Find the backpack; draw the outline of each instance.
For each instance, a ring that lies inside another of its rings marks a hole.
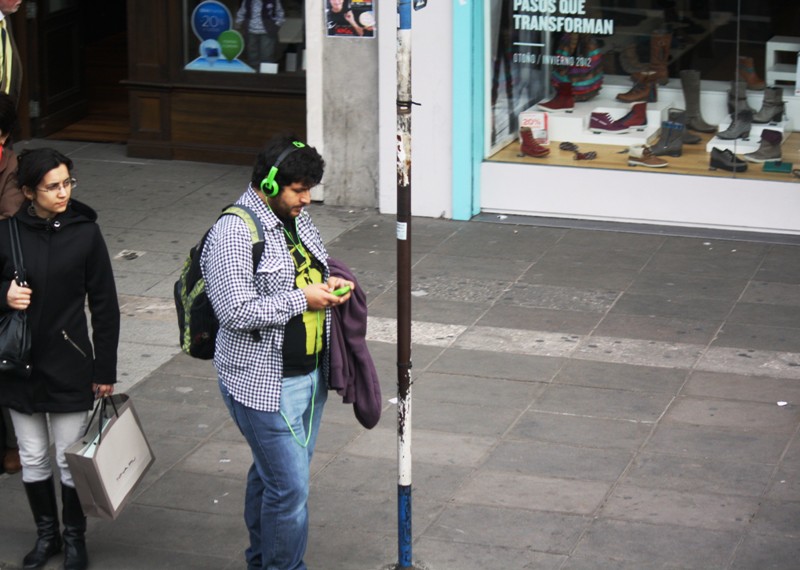
[[[174,295],[179,327],[179,343],[183,352],[193,357],[205,360],[213,359],[219,323],[207,294],[200,264],[201,257],[210,229],[203,236],[199,243],[190,250],[179,278],[174,285]],[[252,246],[253,269],[254,273],[264,250],[264,234],[262,225],[256,214],[247,206],[235,204],[225,208],[220,215],[236,215],[246,223],[250,231]]]

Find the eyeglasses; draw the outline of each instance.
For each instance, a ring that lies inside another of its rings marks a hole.
[[[54,192],[58,191],[62,188],[66,191],[73,189],[77,186],[77,180],[71,177],[66,179],[61,182],[57,182],[49,184],[41,188],[37,188],[41,191],[46,192]]]

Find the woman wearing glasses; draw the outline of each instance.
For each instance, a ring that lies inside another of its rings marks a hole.
[[[39,568],[64,548],[66,570],[84,569],[88,564],[85,542],[86,522],[64,454],[65,449],[82,436],[95,398],[112,394],[115,382],[120,321],[119,308],[110,258],[93,209],[71,197],[77,181],[72,176],[73,162],[59,151],[45,148],[25,151],[19,155],[18,183],[26,199],[16,216],[26,273],[26,287],[15,282],[7,219],[0,221],[0,310],[27,309],[32,336],[32,373],[29,379],[0,378],[0,405],[9,406],[19,445],[23,481],[38,535],[34,548],[23,559],[23,568]],[[60,530],[53,473],[48,451],[52,442],[55,447],[61,482],[63,535]],[[91,340],[84,307],[87,299],[91,317]]]

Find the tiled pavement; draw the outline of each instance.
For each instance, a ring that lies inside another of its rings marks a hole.
[[[514,220],[496,223],[413,219],[413,405],[414,557],[429,570],[589,569],[797,569],[800,561],[800,238],[676,231],[652,228],[652,233],[630,233],[630,225],[591,229]],[[246,537],[240,513],[249,454],[218,396],[212,365],[177,354],[170,287],[188,249],[226,203],[238,196],[247,181],[250,168],[195,163],[131,160],[120,146],[56,143],[75,158],[80,196],[97,208],[114,261],[124,311],[120,388],[132,394],[158,459],[127,510],[114,522],[90,520],[89,545],[94,569],[242,568]],[[332,253],[353,268],[370,301],[369,345],[381,377],[386,406],[381,424],[367,432],[331,393],[314,461],[308,565],[313,570],[368,570],[396,564],[396,434],[393,403],[396,379],[395,217],[314,204],[311,209]],[[0,567],[14,568],[33,541],[33,527],[18,476],[0,476]]]

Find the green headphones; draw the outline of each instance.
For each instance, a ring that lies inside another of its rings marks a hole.
[[[269,198],[277,196],[281,189],[275,179],[278,173],[278,168],[282,161],[290,154],[295,151],[306,147],[306,145],[299,141],[293,141],[291,146],[282,151],[275,161],[274,165],[270,169],[266,177],[261,181],[260,186],[261,191]]]

